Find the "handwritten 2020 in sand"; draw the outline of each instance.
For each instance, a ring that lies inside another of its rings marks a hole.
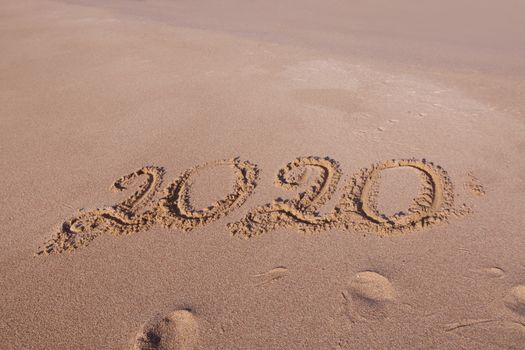
[[[465,205],[460,208],[454,207],[454,195],[452,183],[447,173],[443,168],[425,160],[407,159],[383,161],[360,170],[347,181],[341,198],[332,211],[322,214],[318,211],[329,201],[336,190],[342,175],[338,162],[328,157],[302,157],[294,160],[278,171],[275,184],[284,189],[297,191],[296,197],[289,199],[277,199],[270,203],[251,209],[241,220],[226,224],[232,234],[248,238],[280,228],[290,228],[305,232],[315,232],[335,228],[343,228],[356,231],[372,232],[384,235],[402,234],[447,221],[450,216],[463,216],[470,211]],[[160,167],[152,166],[144,167],[115,181],[111,188],[116,191],[121,191],[141,179],[138,189],[124,201],[112,206],[81,213],[77,216],[64,222],[60,228],[38,253],[59,253],[76,249],[87,244],[104,232],[119,235],[145,230],[158,223],[165,227],[188,231],[215,221],[241,206],[256,188],[259,175],[258,167],[253,163],[236,158],[202,164],[185,171],[162,192],[160,199],[155,200],[160,189],[165,171]],[[378,181],[382,170],[403,167],[414,169],[420,174],[420,189],[407,211],[388,216],[380,213],[377,207]],[[232,191],[224,198],[201,210],[193,209],[191,202],[192,178],[210,167],[228,166],[233,170],[236,179]]]

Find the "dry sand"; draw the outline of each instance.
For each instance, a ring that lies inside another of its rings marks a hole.
[[[0,148],[2,172],[0,179],[0,349],[525,349],[525,202],[525,4],[521,1],[271,1],[70,0],[66,1],[3,1],[0,5]]]

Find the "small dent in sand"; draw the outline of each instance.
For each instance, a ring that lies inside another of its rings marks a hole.
[[[500,278],[504,277],[505,273],[506,272],[502,269],[498,267],[488,267],[483,269],[480,271],[488,277],[495,278]]]
[[[264,273],[254,275],[253,277],[257,280],[256,285],[256,286],[260,286],[266,284],[271,283],[275,281],[283,278],[288,274],[288,270],[287,268],[283,266],[279,266],[272,269]]]
[[[504,300],[505,305],[510,309],[515,312],[525,316],[525,285],[519,285],[512,288],[507,295]]]
[[[194,314],[189,310],[182,309],[176,310],[164,316],[158,316],[147,322],[141,331],[137,336],[134,343],[133,350],[156,350],[195,349],[197,345],[197,341],[198,331],[197,324]]]
[[[468,179],[466,185],[466,186],[470,191],[472,193],[477,196],[484,196],[486,193],[485,189],[480,180],[471,173],[468,173]]]

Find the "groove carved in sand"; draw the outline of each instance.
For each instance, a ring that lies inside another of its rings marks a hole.
[[[349,179],[339,203],[329,213],[320,213],[320,208],[328,202],[336,190],[342,174],[338,162],[328,157],[302,157],[294,160],[278,171],[276,185],[287,190],[300,192],[293,199],[276,199],[271,203],[254,208],[239,221],[226,225],[233,234],[248,238],[281,228],[291,228],[308,234],[342,226],[349,230],[387,235],[403,234],[449,221],[450,216],[463,216],[471,211],[467,207],[455,208],[453,187],[450,178],[444,169],[425,160],[405,159],[380,162],[361,170]],[[60,253],[88,245],[94,239],[105,232],[117,235],[128,234],[148,229],[154,224],[158,223],[166,227],[188,231],[215,221],[241,206],[253,192],[257,184],[259,170],[254,164],[234,158],[202,164],[185,171],[165,189],[160,200],[153,202],[160,187],[164,173],[164,168],[150,166],[142,168],[115,181],[111,189],[122,192],[139,178],[144,178],[137,191],[124,201],[116,205],[83,213],[63,223],[60,228],[38,253]],[[378,202],[379,181],[383,170],[405,167],[418,172],[421,180],[419,191],[408,211],[388,216],[378,212]],[[224,198],[203,209],[193,209],[191,202],[192,178],[205,170],[219,166],[229,166],[233,171],[236,179],[231,192]]]
[[[250,237],[280,228],[291,227],[305,232],[318,231],[334,227],[338,222],[336,212],[323,215],[319,214],[318,209],[329,200],[335,191],[341,176],[341,171],[338,163],[334,159],[315,157],[305,157],[296,159],[278,171],[276,185],[288,190],[295,190],[302,186],[307,186],[307,189],[301,192],[294,199],[276,199],[271,203],[255,208],[239,221],[227,225],[232,234]],[[316,176],[308,176],[308,170],[313,170],[317,172]]]
[[[67,251],[71,251],[81,246],[86,246],[93,240],[104,232],[116,235],[129,234],[149,228],[156,221],[156,209],[152,202],[153,198],[161,186],[164,173],[164,169],[160,167],[148,166],[120,178],[113,183],[111,189],[116,192],[125,190],[139,178],[144,177],[144,181],[133,194],[121,203],[105,208],[99,208],[89,212],[83,213],[72,219],[65,221],[60,228],[37,254],[61,253]],[[151,207],[143,212],[138,212],[148,206]]]
[[[73,250],[87,245],[98,236],[105,232],[117,235],[128,234],[148,229],[155,223],[159,223],[167,227],[172,227],[187,231],[199,226],[207,224],[227,214],[234,209],[242,205],[255,188],[258,171],[256,166],[246,161],[241,161],[237,159],[222,160],[197,166],[184,172],[179,178],[164,191],[164,196],[157,202],[153,202],[154,195],[159,191],[164,173],[164,169],[159,167],[144,167],[135,172],[120,178],[111,186],[114,191],[123,191],[140,177],[145,177],[144,182],[140,185],[138,190],[123,202],[110,207],[97,209],[80,215],[63,223],[61,227],[37,254],[60,253]],[[190,198],[190,178],[200,172],[208,168],[222,165],[226,165],[232,167],[237,178],[232,192],[225,198],[208,207],[201,210],[196,210],[191,207]],[[150,209],[143,210],[146,206]]]
[[[247,161],[241,161],[237,159],[216,161],[195,167],[186,171],[172,184],[165,190],[164,197],[160,199],[159,206],[162,224],[167,227],[175,227],[187,231],[212,222],[226,215],[243,204],[255,188],[258,175],[258,170],[256,166]],[[206,208],[199,210],[192,208],[190,195],[191,185],[189,179],[207,168],[221,165],[228,165],[235,171],[236,180],[232,192],[223,199]]]
[[[282,266],[278,266],[264,273],[254,275],[253,277],[258,281],[255,285],[256,286],[261,286],[267,284],[272,283],[283,278],[288,274],[288,270],[286,267]]]

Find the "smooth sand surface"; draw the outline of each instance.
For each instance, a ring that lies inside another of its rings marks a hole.
[[[0,349],[523,349],[525,342],[525,63],[525,10],[523,1],[295,1],[15,0],[0,3],[0,249]]]

